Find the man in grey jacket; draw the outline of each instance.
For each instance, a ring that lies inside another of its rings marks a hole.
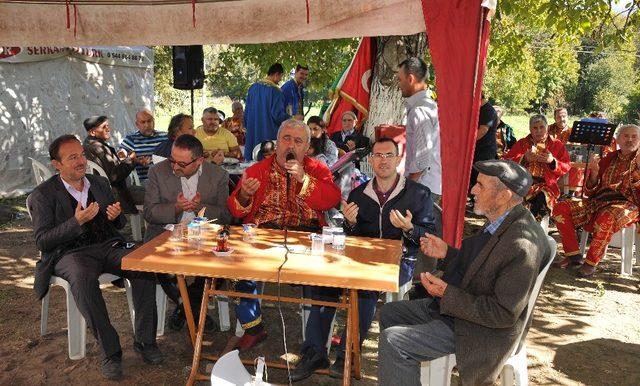
[[[166,225],[189,222],[201,208],[206,208],[205,215],[211,219],[217,218],[218,224],[229,224],[231,217],[227,209],[228,187],[228,173],[216,165],[204,161],[202,143],[194,136],[185,134],[175,138],[169,158],[150,168],[144,203],[144,218],[149,224],[144,236],[145,243],[163,232]],[[177,305],[169,320],[169,329],[180,330],[186,321],[181,298],[174,279],[166,275],[158,275],[160,283],[170,299]],[[188,287],[193,309],[198,313],[204,282],[203,278],[196,278],[193,284]],[[207,317],[207,329],[211,330],[214,326],[213,320]]]
[[[440,259],[439,266],[444,272],[442,278],[430,273],[421,273],[421,282],[432,298],[385,304],[381,311],[380,318],[381,333],[379,343],[379,381],[381,385],[419,385],[420,362],[455,353],[462,384],[479,385],[492,384],[517,344],[521,333],[526,327],[526,306],[542,263],[550,258],[550,250],[546,235],[530,213],[521,203],[532,182],[532,177],[523,167],[512,161],[489,160],[477,162],[474,166],[480,173],[471,193],[475,196],[474,213],[487,217],[488,223],[480,232],[463,240],[461,249],[454,249],[436,236],[426,235],[421,241],[421,250],[428,256]]]

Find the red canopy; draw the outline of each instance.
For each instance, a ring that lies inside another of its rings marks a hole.
[[[441,141],[443,225],[443,238],[449,244],[459,247],[462,239],[467,191],[475,146],[481,95],[489,36],[488,8],[481,6],[481,0],[422,0],[431,57],[435,71]]]

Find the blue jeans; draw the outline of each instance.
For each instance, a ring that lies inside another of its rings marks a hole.
[[[312,306],[305,330],[305,335],[306,339],[301,348],[301,352],[304,353],[311,347],[315,352],[326,356],[327,352],[325,347],[330,331],[332,321],[337,308],[324,306]],[[368,333],[370,327],[375,315],[377,301],[380,293],[376,291],[358,291],[359,331],[359,345],[361,346]],[[340,294],[343,290],[337,288],[319,287],[304,287],[303,291],[306,297],[316,300],[337,302]],[[400,265],[399,284],[402,285],[411,281],[415,264],[415,260],[406,259],[402,258]],[[340,344],[337,350],[337,358],[344,358],[346,339],[346,330],[342,331]]]

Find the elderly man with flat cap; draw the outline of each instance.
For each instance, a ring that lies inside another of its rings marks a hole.
[[[471,191],[474,196],[474,212],[487,218],[488,222],[479,232],[463,240],[461,249],[454,248],[435,236],[428,234],[421,239],[421,250],[427,255],[439,259],[439,268],[445,273],[421,273],[421,281],[431,298],[387,303],[380,312],[379,364],[379,385],[420,385],[420,363],[455,353],[462,385],[485,385],[492,384],[517,344],[521,332],[526,328],[526,306],[540,268],[551,256],[546,234],[522,203],[532,183],[532,177],[523,167],[512,161],[488,160],[475,163],[474,167],[480,173]]]

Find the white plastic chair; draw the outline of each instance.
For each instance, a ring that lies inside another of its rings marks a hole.
[[[130,214],[131,227],[133,240],[136,241],[142,241],[142,205],[137,206],[139,213],[135,214]],[[86,171],[87,174],[97,174],[110,180],[103,168],[96,163],[90,160],[87,160],[87,164]],[[140,185],[139,177],[138,176],[134,169],[131,174],[136,174],[130,176],[132,183],[136,184]]]
[[[399,287],[399,291],[397,292],[387,292],[385,296],[385,302],[388,303],[395,301],[405,300],[404,299],[405,295],[408,293],[411,288],[412,284],[411,280],[408,281],[408,282],[403,285]]]
[[[634,223],[624,228],[617,233],[613,235],[613,237],[620,236],[622,241],[621,246],[621,275],[632,275],[634,248],[635,240],[637,236],[636,233],[636,224]],[[586,247],[588,239],[589,232],[584,230],[583,229],[580,240],[580,250],[582,255],[585,256]],[[605,250],[605,255],[608,247]]]
[[[547,214],[541,219],[540,224],[545,234],[548,234],[549,230],[549,228],[550,216]]]
[[[238,350],[233,350],[219,358],[215,363],[211,371],[211,386],[271,386],[271,384],[262,381],[265,367],[264,357],[259,357],[255,377],[248,372],[240,359]]]
[[[27,157],[31,160],[36,186],[53,176],[54,173],[48,168],[45,165],[31,157]]]
[[[522,386],[528,385],[528,377],[526,347],[525,336],[524,337],[525,330],[523,330],[519,339],[520,343],[504,365],[500,377],[503,386],[513,386],[515,381],[515,385]],[[421,373],[420,380],[422,386],[451,386],[451,372],[456,364],[456,357],[454,353],[431,361],[425,361],[421,363]],[[534,307],[543,283],[550,266],[554,259],[557,249],[557,244],[553,238],[548,237],[551,253],[549,259],[537,277],[529,298],[526,313],[525,321],[528,321],[532,316]]]

